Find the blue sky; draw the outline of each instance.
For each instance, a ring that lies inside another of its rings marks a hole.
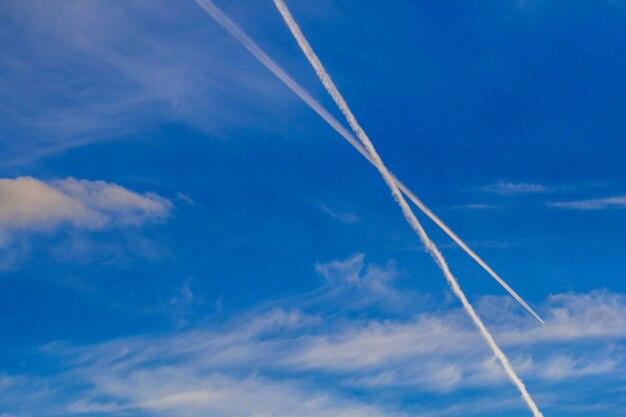
[[[453,296],[441,274],[406,223],[378,172],[193,2],[42,1],[5,1],[0,8],[0,377],[0,417],[59,416],[525,416],[530,414]],[[620,416],[626,406],[626,217],[626,8],[622,1],[568,2],[511,1],[461,2],[396,1],[389,4],[349,0],[293,1],[288,5],[390,169],[482,257],[547,321],[541,327],[429,220],[418,214],[478,311],[546,416]],[[270,0],[215,2],[323,105],[340,117]]]

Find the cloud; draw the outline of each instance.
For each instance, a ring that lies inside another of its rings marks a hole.
[[[176,290],[176,295],[170,298],[167,303],[162,309],[170,314],[172,320],[178,328],[187,326],[194,315],[193,307],[201,302],[196,294],[192,291],[191,286],[192,280],[188,278],[184,280],[182,287]]]
[[[371,265],[365,273],[365,255],[361,253],[352,256],[344,260],[338,260],[326,263],[317,263],[315,266],[316,271],[320,274],[333,286],[346,286],[372,289],[376,292],[375,288],[388,288],[391,281],[395,278],[396,273],[393,269],[382,270]]]
[[[472,388],[500,387],[506,380],[502,369],[488,353],[484,344],[468,321],[459,310],[419,314],[410,320],[377,320],[357,321],[340,325],[331,331],[313,336],[303,336],[300,349],[296,349],[286,361],[289,365],[300,369],[333,375],[345,384],[367,389],[398,389],[410,387],[421,392],[442,393]],[[483,316],[497,318],[496,322],[489,324],[496,338],[512,359],[513,365],[530,384],[550,386],[553,382],[564,380],[575,385],[575,380],[594,375],[616,376],[626,369],[626,296],[601,291],[584,294],[561,294],[550,297],[543,306],[547,323],[540,327],[520,314],[519,309],[504,297],[487,297],[478,303]]]
[[[603,360],[594,360],[594,358],[575,357],[570,355],[555,355],[541,365],[539,372],[543,378],[557,380],[572,377],[578,377],[592,375],[600,375],[612,372],[619,364],[619,360],[610,358]]]
[[[244,378],[234,378],[218,373],[207,375],[196,375],[189,369],[182,373],[174,369],[161,369],[147,373],[130,372],[126,380],[114,380],[115,390],[128,400],[123,405],[102,403],[90,398],[70,405],[68,410],[77,412],[112,411],[138,410],[157,413],[168,416],[195,416],[218,415],[226,417],[270,416],[335,417],[382,417],[399,413],[387,413],[378,407],[334,397],[323,391],[307,390],[296,382],[278,382],[255,376]]]
[[[177,192],[176,195],[176,199],[184,202],[189,205],[194,205],[195,203],[193,199],[189,196],[183,193]]]
[[[90,388],[79,390],[68,403],[58,404],[56,408],[62,414],[101,412],[127,414],[131,412],[144,412],[166,416],[196,416],[215,415],[238,417],[270,415],[278,417],[299,416],[365,416],[376,417],[401,415],[355,399],[347,398],[318,386],[312,386],[295,378],[273,378],[261,375],[258,371],[275,361],[276,342],[262,340],[276,333],[293,332],[312,323],[306,315],[282,310],[274,310],[252,314],[234,320],[219,329],[190,331],[170,337],[144,337],[126,338],[84,348],[73,348],[62,345],[51,345],[45,348],[47,352],[61,356],[73,364],[72,378],[88,378]]]
[[[127,337],[89,345],[50,344],[42,348],[38,361],[51,360],[58,371],[44,375],[6,375],[0,379],[0,408],[17,415],[92,413],[101,412],[111,415],[149,415],[188,417],[205,415],[242,416],[383,416],[510,415],[524,406],[510,387],[506,377],[467,318],[459,308],[420,313],[403,320],[363,316],[311,313],[296,309],[262,308],[240,313],[223,322],[162,334]],[[622,396],[609,396],[610,389],[586,390],[592,378],[596,388],[604,380],[608,387],[620,386],[626,367],[626,295],[600,291],[581,294],[569,293],[551,296],[540,305],[547,323],[540,328],[506,297],[484,297],[476,304],[485,316],[496,319],[490,325],[517,370],[538,395],[538,401],[554,416],[561,410],[582,410],[567,414],[584,416],[589,406],[601,400],[606,415],[619,415],[623,405]],[[492,401],[484,402],[469,399],[467,404],[458,401],[464,391]],[[337,264],[327,268],[341,270]],[[358,266],[358,256],[351,263]]]
[[[317,263],[314,268],[325,280],[322,295],[318,297],[306,295],[311,300],[318,303],[322,301],[328,302],[332,299],[334,303],[354,309],[362,309],[367,306],[372,307],[378,307],[384,310],[399,313],[407,310],[414,311],[409,307],[417,300],[424,301],[424,297],[410,290],[400,291],[396,286],[396,282],[401,275],[394,262],[389,262],[383,266],[365,262],[365,254],[358,253],[342,260],[336,260],[325,263]]]
[[[613,197],[572,201],[554,202],[547,202],[546,205],[550,207],[556,208],[576,210],[583,210],[587,211],[596,210],[621,209],[626,208],[626,196],[617,196]]]
[[[463,204],[450,207],[450,208],[455,209],[459,209],[480,210],[491,210],[500,208],[500,206],[492,204],[478,203],[470,203],[466,204]]]
[[[493,184],[486,185],[478,188],[478,190],[483,192],[504,195],[533,194],[544,193],[551,191],[551,188],[540,184],[528,183],[517,183],[500,181]]]
[[[0,140],[0,158],[3,164],[22,164],[37,158],[94,142],[132,135],[136,137],[156,126],[182,123],[214,135],[226,136],[232,125],[269,127],[273,116],[271,106],[265,106],[263,112],[258,111],[259,101],[265,104],[287,93],[269,75],[246,64],[247,57],[237,48],[231,48],[230,39],[191,3],[172,10],[168,2],[133,0],[111,5],[109,1],[65,2],[58,3],[52,12],[49,4],[38,0],[6,1],[1,9],[7,23],[4,42],[0,43],[0,66],[4,69],[0,81],[0,120],[6,140]],[[162,31],[163,27],[173,27],[175,31]],[[276,126],[275,118],[270,125]]]
[[[352,224],[361,222],[361,218],[357,215],[353,213],[343,212],[338,212],[333,210],[325,204],[319,204],[319,209],[330,217],[342,223],[347,224]]]
[[[475,248],[485,248],[502,250],[511,248],[518,244],[522,241],[518,239],[519,240],[503,241],[490,240],[474,241],[468,241],[467,243],[470,247]],[[441,249],[452,249],[456,250],[460,248],[453,242],[438,245]]]
[[[43,181],[30,177],[0,178],[0,242],[6,242],[12,234],[21,231],[51,231],[65,224],[75,229],[96,230],[111,227],[138,226],[150,221],[159,221],[168,217],[172,207],[172,202],[153,193],[138,194],[115,184],[102,181],[92,181],[69,178],[61,180]]]

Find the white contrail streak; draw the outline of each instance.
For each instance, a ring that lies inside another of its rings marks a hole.
[[[322,106],[303,88],[295,81],[277,64],[251,39],[219,9],[209,0],[196,0],[196,2],[268,69],[332,127],[373,165],[373,160],[356,138]],[[540,322],[545,323],[536,312],[494,271],[470,248],[407,187],[394,176],[397,186],[409,199],[450,237],[472,258],[485,270],[513,297],[530,313]]]
[[[505,371],[520,393],[535,417],[543,416],[521,380],[512,368],[506,356],[500,349],[466,297],[457,281],[451,272],[443,256],[434,243],[428,236],[404,198],[392,176],[386,167],[369,138],[361,127],[341,94],[303,34],[282,0],[274,0],[275,4],[292,33],[300,47],[318,75],[324,86],[344,115],[347,121],[372,158],[372,162],[380,172],[398,203],[407,221],[418,235],[426,248],[441,269],[452,290],[462,303],[468,314],[478,328],[497,358],[501,363]]]

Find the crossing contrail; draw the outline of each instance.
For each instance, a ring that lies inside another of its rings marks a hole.
[[[498,346],[492,336],[484,325],[465,295],[456,279],[452,274],[443,256],[434,243],[428,236],[409,206],[394,179],[378,154],[373,144],[356,119],[345,100],[332,80],[330,76],[306,39],[290,13],[283,0],[273,0],[276,6],[303,52],[312,66],[328,92],[344,115],[348,123],[371,157],[374,165],[380,172],[398,203],[407,221],[418,235],[422,242],[442,271],[452,290],[459,299],[470,317],[478,328],[494,354],[501,363],[506,373],[517,388],[535,417],[543,416],[521,380],[514,371],[505,355]]]
[[[209,0],[196,0],[196,2],[256,58],[321,117],[371,163],[373,162],[370,156],[357,139],[304,89],[295,81],[259,47],[248,35]],[[501,285],[506,291],[540,322],[544,323],[540,316],[494,271],[437,216],[404,184],[394,177],[394,180],[400,189],[418,208],[436,224],[451,238],[473,259]]]

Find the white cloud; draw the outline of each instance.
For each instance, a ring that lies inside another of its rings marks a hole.
[[[467,329],[457,325],[458,319],[452,316],[444,322],[441,318],[423,314],[410,321],[389,320],[385,321],[372,320],[365,323],[352,323],[333,332],[309,338],[302,346],[302,350],[290,358],[295,365],[310,369],[322,369],[335,372],[343,371],[385,368],[392,363],[400,363],[410,358],[435,352],[440,354],[464,351],[468,347],[461,342],[465,340],[480,341],[471,328]]]
[[[352,224],[361,222],[361,218],[357,215],[353,213],[345,212],[338,212],[332,209],[324,204],[319,204],[319,209],[330,217],[342,223],[347,224]]]
[[[539,366],[537,366],[539,374],[541,374],[543,378],[556,380],[571,377],[575,377],[606,374],[612,372],[619,364],[618,360],[610,357],[605,359],[599,358],[588,358],[557,354],[550,358]]]
[[[450,207],[450,208],[455,209],[459,209],[480,210],[491,210],[500,208],[500,206],[491,204],[479,203],[470,203],[466,204],[463,204]]]
[[[626,208],[626,196],[617,196],[613,197],[572,201],[548,202],[545,204],[550,207],[556,208],[578,210],[587,210],[585,211],[596,210],[621,209]]]
[[[87,385],[71,394],[68,404],[53,398],[59,414],[99,412],[127,414],[133,411],[147,412],[151,415],[186,417],[217,415],[226,417],[271,416],[279,417],[310,416],[378,417],[402,415],[386,408],[348,397],[327,388],[310,384],[303,379],[290,377],[278,378],[264,376],[263,371],[272,368],[278,370],[276,363],[281,351],[288,352],[287,340],[273,340],[277,334],[287,335],[314,324],[310,317],[294,311],[273,310],[265,312],[256,312],[242,316],[213,330],[192,330],[165,337],[143,336],[121,339],[86,347],[73,348],[63,344],[51,344],[43,350],[70,362],[71,372],[55,382],[68,385],[67,389],[76,390],[74,383]],[[0,390],[0,408],[3,404],[3,396]]]
[[[164,219],[169,215],[172,205],[169,201],[153,193],[138,194],[115,184],[98,181],[79,180],[71,178],[46,182],[30,177],[11,178],[0,179],[0,242],[8,240],[11,234],[20,231],[50,231],[62,225],[68,225],[78,229],[96,230],[108,227],[115,227],[131,225],[140,225],[148,221],[156,221]]]
[[[622,294],[615,294],[602,291],[595,291],[590,293],[582,294],[567,293],[550,296],[547,301],[548,308],[546,314],[548,325],[537,327],[525,327],[524,331],[502,328],[500,331],[502,343],[506,345],[523,345],[609,338],[626,338],[626,296]],[[514,314],[499,309],[500,320],[508,318],[514,319]]]
[[[113,4],[102,0],[59,2],[52,13],[48,3],[35,0],[3,2],[2,14],[12,25],[0,45],[0,66],[4,70],[0,82],[0,118],[5,136],[0,157],[3,164],[18,164],[88,143],[138,134],[164,124],[180,122],[214,135],[225,136],[232,126],[257,126],[274,130],[278,125],[276,114],[292,111],[284,98],[291,95],[268,73],[245,63],[253,61],[242,49],[233,46],[230,36],[205,16],[193,2],[182,3],[174,10],[168,2],[131,0]],[[176,30],[163,31],[166,26]]]
[[[479,190],[484,192],[504,195],[531,194],[544,193],[552,190],[548,187],[540,184],[530,183],[517,183],[500,181],[495,183],[479,187]]]
[[[60,371],[46,376],[11,376],[0,382],[0,407],[18,415],[47,410],[56,414],[91,413],[193,417],[205,415],[238,416],[382,416],[507,415],[524,407],[499,366],[460,307],[415,314],[405,318],[385,319],[371,315],[299,303],[300,298],[295,299],[300,309],[277,308],[274,303],[244,312],[224,322],[203,325],[160,335],[138,335],[85,346],[54,343],[40,349]],[[511,359],[512,364],[547,411],[583,408],[593,403],[588,386],[590,379],[618,385],[626,372],[626,295],[601,290],[583,294],[570,293],[553,295],[536,307],[547,321],[542,327],[506,297],[483,297],[475,303],[496,338]],[[347,259],[316,265],[319,272],[329,281],[324,288],[331,292],[340,287],[368,288],[367,280],[379,281],[392,290],[396,269],[366,264],[361,253]],[[464,392],[492,400],[463,408]],[[606,409],[617,412],[622,405],[610,399]],[[185,285],[179,298],[184,301],[193,297]],[[338,299],[318,297],[318,303],[336,303]],[[34,399],[26,403],[13,400],[18,397]],[[367,299],[367,291],[359,294]]]
[[[416,386],[424,390],[445,390],[466,386],[483,386],[506,381],[499,366],[488,353],[482,341],[460,311],[454,310],[435,314],[420,314],[410,321],[387,320],[371,320],[364,323],[353,322],[327,333],[303,338],[300,350],[295,350],[287,360],[289,364],[301,368],[345,376],[347,380],[360,386]],[[546,326],[538,326],[517,311],[511,311],[508,304],[498,297],[480,305],[485,317],[498,317],[498,322],[491,325],[497,339],[512,356],[515,367],[526,377],[545,381],[588,375],[615,372],[617,368],[624,369],[623,347],[610,351],[599,349],[582,354],[574,348],[580,343],[602,347],[608,341],[626,340],[626,296],[598,291],[586,294],[562,294],[548,298],[545,308]],[[547,357],[543,352],[551,352]]]
[[[337,260],[325,263],[317,263],[314,268],[326,281],[324,292],[317,302],[324,300],[328,301],[332,298],[336,301],[340,300],[342,305],[354,308],[362,308],[375,305],[384,309],[397,311],[405,309],[416,300],[422,301],[423,297],[413,291],[406,290],[401,291],[396,288],[396,282],[401,275],[394,262],[389,262],[383,266],[365,263],[365,254],[359,253],[342,260]]]
[[[288,417],[294,416],[309,417],[381,417],[399,414],[387,412],[380,408],[355,401],[340,398],[318,389],[308,390],[297,381],[289,381],[279,382],[256,376],[241,378],[234,378],[218,373],[207,375],[199,375],[188,369],[162,368],[158,370],[131,372],[126,377],[102,382],[108,385],[118,398],[122,396],[126,409],[137,409],[169,416],[196,416],[217,415],[227,417],[244,417],[265,416]],[[98,410],[100,404],[83,400],[80,404],[81,409]],[[70,410],[76,409],[76,405],[70,405]],[[112,407],[105,403],[103,407]]]
[[[37,379],[35,386],[44,391],[29,395],[28,377],[5,378],[11,390],[0,390],[0,404],[13,414],[42,402],[57,414],[103,412],[111,415],[141,413],[164,416],[191,417],[204,415],[241,416],[331,416],[456,415],[504,415],[524,406],[514,392],[505,389],[509,384],[501,369],[460,309],[418,314],[406,320],[384,320],[375,318],[328,315],[310,315],[297,310],[252,310],[221,324],[164,335],[140,335],[87,346],[49,345],[43,349],[62,370],[59,374]],[[512,363],[548,410],[555,407],[574,408],[591,404],[585,388],[589,378],[618,382],[626,370],[626,296],[602,291],[583,294],[561,294],[550,297],[542,306],[547,325],[541,327],[502,297],[489,297],[477,303],[485,316],[499,318],[490,325],[496,338],[511,357]],[[477,391],[492,401],[470,409],[454,404],[463,390]],[[424,399],[429,406],[410,405],[401,413],[397,405],[416,396]],[[22,390],[35,400],[27,404],[12,401]],[[608,403],[608,409],[619,410],[619,405]],[[354,389],[364,392],[363,396],[353,396]],[[577,395],[558,396],[564,392]]]

